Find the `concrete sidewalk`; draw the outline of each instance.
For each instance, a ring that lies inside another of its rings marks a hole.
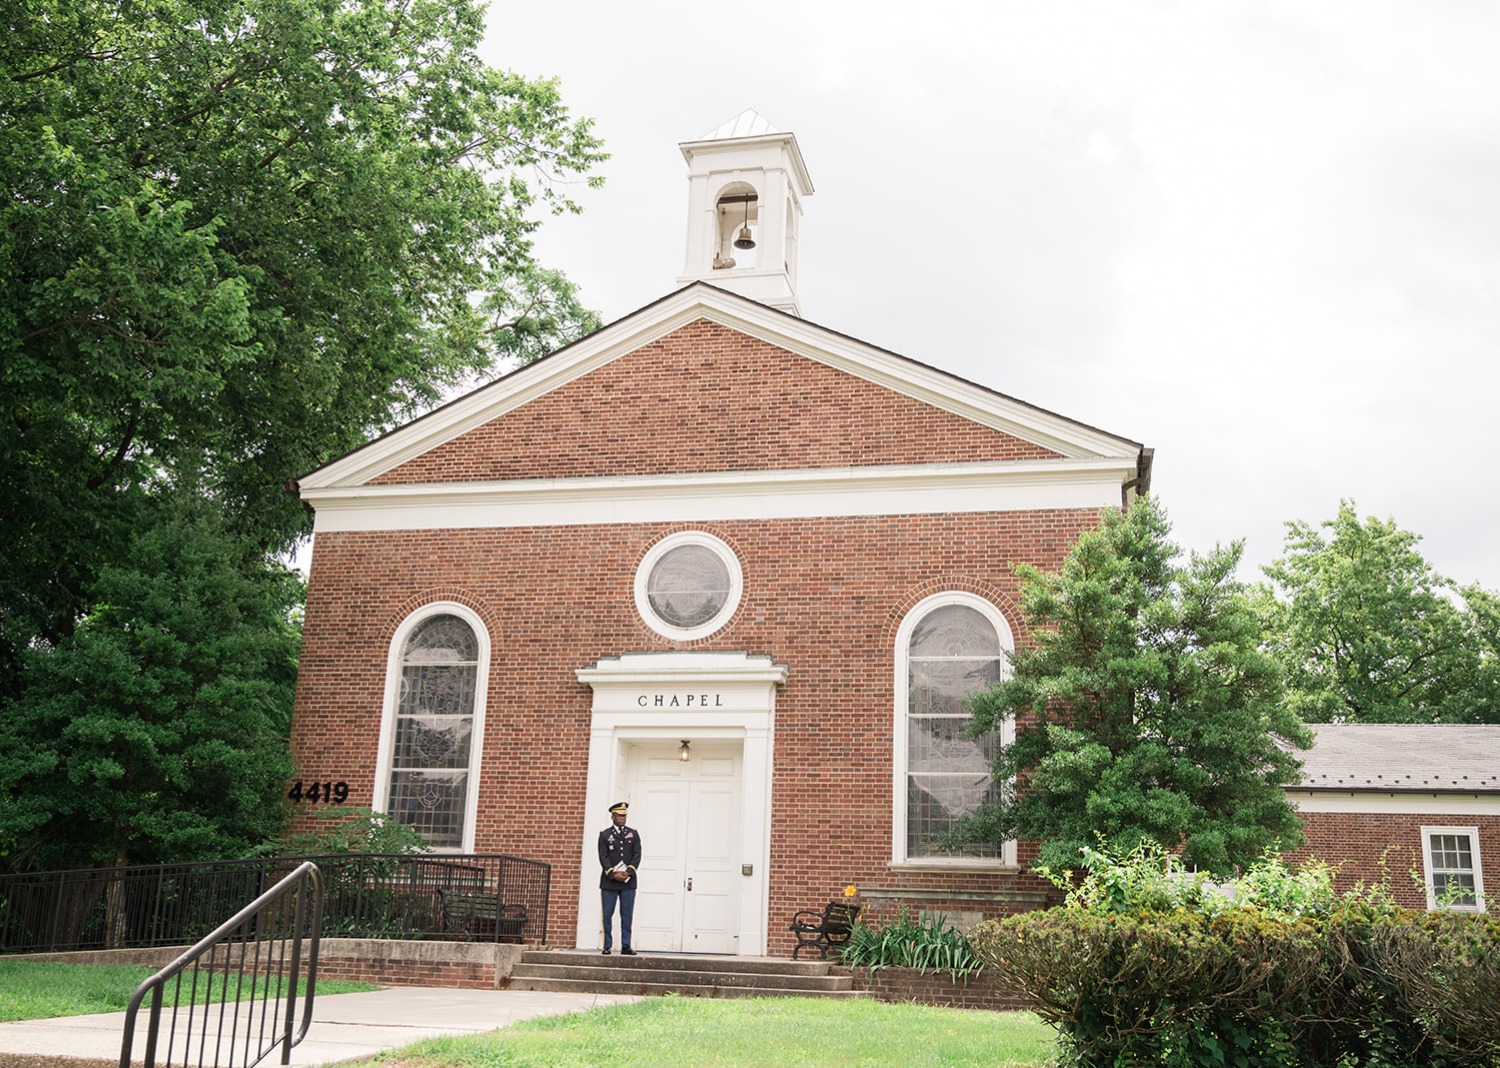
[[[373,992],[320,996],[315,999],[313,1019],[307,1038],[292,1050],[292,1066],[322,1065],[367,1056],[428,1037],[486,1032],[530,1017],[582,1011],[592,1007],[640,1001],[640,997],[621,995],[403,987]],[[0,1066],[32,1063],[28,1058],[61,1057],[119,1063],[125,1013],[118,1013],[0,1023]],[[140,1060],[146,1044],[139,1024],[131,1059]],[[165,1031],[159,1039],[158,1061],[165,1062]],[[280,1063],[279,1050],[261,1063],[270,1067]],[[181,1039],[175,1059],[181,1064]],[[243,1061],[237,1050],[234,1063]]]

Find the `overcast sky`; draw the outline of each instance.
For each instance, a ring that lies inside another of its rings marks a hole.
[[[1500,497],[1494,490],[1500,360],[1500,5],[1473,3],[976,2],[691,4],[576,0],[566,5],[494,3],[484,58],[525,75],[558,77],[573,114],[592,117],[611,154],[603,189],[579,192],[585,214],[547,222],[537,241],[539,257],[580,283],[585,301],[612,321],[675,289],[684,262],[687,168],[678,148],[749,107],[797,138],[817,192],[804,203],[799,293],[806,318],[1156,449],[1154,487],[1188,548],[1246,538],[1246,580],[1281,552],[1284,520],[1331,518],[1341,497],[1423,535],[1426,556],[1447,576],[1500,590]]]

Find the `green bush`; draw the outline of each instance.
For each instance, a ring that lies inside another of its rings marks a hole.
[[[309,812],[312,821],[302,833],[288,833],[267,843],[251,854],[284,857],[321,856],[348,853],[407,855],[426,851],[427,843],[413,828],[389,815],[358,807],[343,806]]]
[[[1038,872],[1068,892],[1064,903],[1069,907],[1116,913],[1190,911],[1214,916],[1231,909],[1251,909],[1283,919],[1325,915],[1343,900],[1333,889],[1333,870],[1316,861],[1293,870],[1269,855],[1232,884],[1213,883],[1206,874],[1187,871],[1178,857],[1145,840],[1128,854],[1118,855],[1085,847],[1082,852],[1089,869],[1076,881],[1044,867]],[[1361,894],[1384,900],[1379,890]]]
[[[1083,1068],[1121,1068],[1140,1065],[1264,1067],[1298,1065],[1340,1068],[1447,1068],[1500,1065],[1500,924],[1486,916],[1399,910],[1379,888],[1335,894],[1328,869],[1318,866],[1293,871],[1268,859],[1233,884],[1218,886],[1183,870],[1175,859],[1145,846],[1122,858],[1092,852],[1089,872],[1069,888],[1065,907],[981,923],[969,936],[974,952],[1026,995],[1041,1016],[1060,1030],[1063,1062]]]
[[[1493,1063],[1500,1052],[1500,918],[1456,912],[1410,913],[1372,923],[1368,936],[1369,954],[1380,975],[1397,991],[1408,1012],[1444,1047],[1476,1064]]]
[[[1244,910],[1212,916],[1184,911],[1122,914],[1067,907],[1025,914],[979,925],[970,935],[976,952],[1026,995],[1036,1012],[1061,1031],[1065,1045],[1079,1065],[1232,1063],[1246,1068],[1287,1064],[1290,1039],[1277,1006],[1315,1002],[1321,980],[1321,931],[1312,920],[1282,920]],[[1230,1037],[1235,1056],[1222,1060],[1219,1047]]]
[[[967,937],[960,931],[948,925],[944,913],[929,914],[924,918],[912,919],[903,903],[898,918],[889,924],[873,926],[857,921],[841,954],[841,962],[846,965],[868,967],[872,972],[890,966],[949,972],[951,980],[956,983],[982,970],[984,963],[974,952]]]

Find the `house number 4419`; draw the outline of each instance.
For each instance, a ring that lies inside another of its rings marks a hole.
[[[305,785],[300,779],[292,787],[286,796],[294,802],[307,802],[316,803],[320,802],[341,804],[347,800],[349,792],[348,784],[344,781],[319,783],[315,781]]]

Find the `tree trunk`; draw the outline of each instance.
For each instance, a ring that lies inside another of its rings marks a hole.
[[[127,841],[118,840],[113,866],[118,872],[109,876],[106,893],[106,949],[123,948],[128,932],[125,910],[126,903],[124,875],[128,860],[127,853]]]

